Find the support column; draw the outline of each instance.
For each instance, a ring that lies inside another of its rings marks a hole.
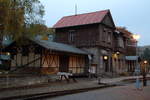
[[[120,73],[124,72],[123,71],[122,72],[123,68],[122,64],[123,66],[122,59],[120,59]]]
[[[116,59],[112,58],[112,74],[114,75],[116,71],[116,69],[115,66],[116,68],[115,64],[115,60]]]
[[[118,75],[119,67],[119,62],[117,57],[116,62],[116,72]]]
[[[108,72],[112,72],[110,70],[112,66],[111,63],[111,53],[109,51],[109,53],[108,57],[109,55],[108,60]]]

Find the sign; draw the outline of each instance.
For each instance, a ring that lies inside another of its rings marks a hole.
[[[1,59],[6,60],[10,60],[10,55],[11,54],[7,55],[2,54],[0,55]]]

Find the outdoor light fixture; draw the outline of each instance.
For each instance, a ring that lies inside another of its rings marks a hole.
[[[135,40],[137,41],[140,37],[140,35],[136,34],[134,34],[132,35]]]
[[[7,55],[10,55],[9,51],[8,53],[7,51]]]
[[[116,54],[119,55],[121,53],[117,51]]]
[[[147,64],[148,63],[147,60],[144,60],[144,64]]]
[[[105,60],[108,60],[108,56],[103,56],[104,61]]]
[[[135,72],[136,72],[138,77],[136,77],[136,84],[135,85],[137,89],[140,89],[141,86],[140,85],[139,74],[140,76],[140,65],[138,63],[138,59],[136,59],[136,65]],[[135,44],[136,48],[136,56],[138,56],[137,52],[138,53],[137,51],[138,47],[138,40],[140,37],[140,35],[136,34],[134,34],[132,35],[133,39],[137,40],[136,41],[136,46]]]
[[[118,58],[118,56],[115,52],[115,55],[114,53],[112,57],[116,59]]]

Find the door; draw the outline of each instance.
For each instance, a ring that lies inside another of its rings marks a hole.
[[[105,72],[109,72],[108,60],[107,60],[105,61],[104,62]]]
[[[59,71],[62,72],[68,72],[69,70],[69,56],[60,56],[59,59],[60,63],[59,64]]]

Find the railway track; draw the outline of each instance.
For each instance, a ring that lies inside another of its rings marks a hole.
[[[110,85],[106,85],[97,87],[87,88],[82,89],[68,90],[63,91],[49,92],[45,93],[33,94],[29,95],[15,96],[12,97],[0,98],[0,100],[40,100],[48,98],[56,97],[57,96],[61,96],[65,95],[78,93],[83,92],[85,92],[93,90],[107,88],[116,86],[118,85],[112,84]]]

